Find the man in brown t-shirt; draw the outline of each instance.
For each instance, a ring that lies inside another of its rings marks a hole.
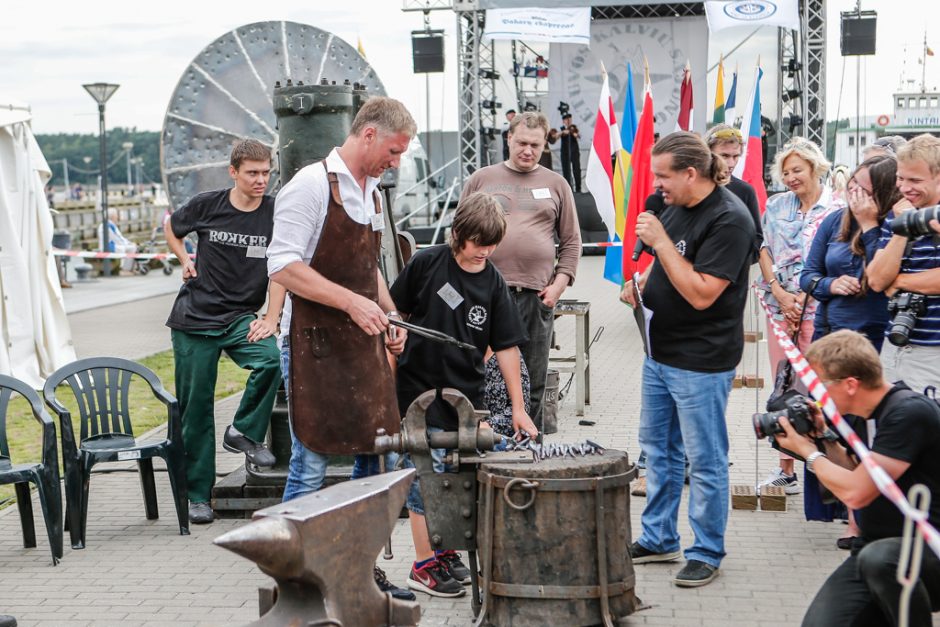
[[[577,214],[571,188],[561,175],[538,165],[549,131],[548,120],[542,113],[526,112],[515,116],[510,125],[508,137],[510,154],[505,162],[480,169],[471,176],[464,186],[463,197],[475,191],[487,192],[497,197],[506,213],[508,227],[506,235],[490,260],[503,275],[511,290],[528,332],[529,340],[521,349],[531,377],[531,418],[541,430],[542,405],[554,317],[554,306],[568,285],[573,284],[581,251],[581,240]],[[560,241],[556,255],[555,237]]]

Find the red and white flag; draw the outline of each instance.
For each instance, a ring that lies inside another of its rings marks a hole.
[[[598,213],[608,230],[610,241],[615,233],[614,176],[613,158],[619,158],[622,146],[618,127],[610,94],[607,73],[602,67],[603,79],[591,150],[589,155],[585,181],[586,187],[594,197]]]
[[[677,120],[675,131],[693,131],[693,116],[694,112],[693,95],[693,88],[689,61],[687,61],[683,75],[682,83],[680,89],[680,108]]]

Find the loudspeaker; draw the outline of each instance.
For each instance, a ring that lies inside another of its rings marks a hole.
[[[444,38],[442,34],[425,34],[421,31],[412,34],[413,58],[413,73],[432,73],[444,71]]]
[[[841,52],[842,56],[874,55],[876,50],[876,25],[877,15],[873,10],[859,13],[851,12],[841,14]]]

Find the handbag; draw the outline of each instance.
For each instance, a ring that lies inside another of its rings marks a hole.
[[[779,411],[785,409],[790,398],[799,395],[805,396],[809,391],[797,377],[792,365],[785,356],[777,366],[773,389],[766,403],[766,410],[770,412]],[[819,282],[823,277],[819,276],[812,281],[804,299],[804,304],[799,323],[792,338],[793,344],[798,346],[798,340],[802,324],[805,318],[805,306],[807,301]]]

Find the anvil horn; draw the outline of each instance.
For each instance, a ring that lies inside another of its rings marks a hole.
[[[283,518],[261,518],[249,524],[231,531],[215,539],[214,544],[232,551],[258,564],[262,571],[276,578],[291,578],[301,575],[303,568],[303,552],[301,540],[292,522]]]

